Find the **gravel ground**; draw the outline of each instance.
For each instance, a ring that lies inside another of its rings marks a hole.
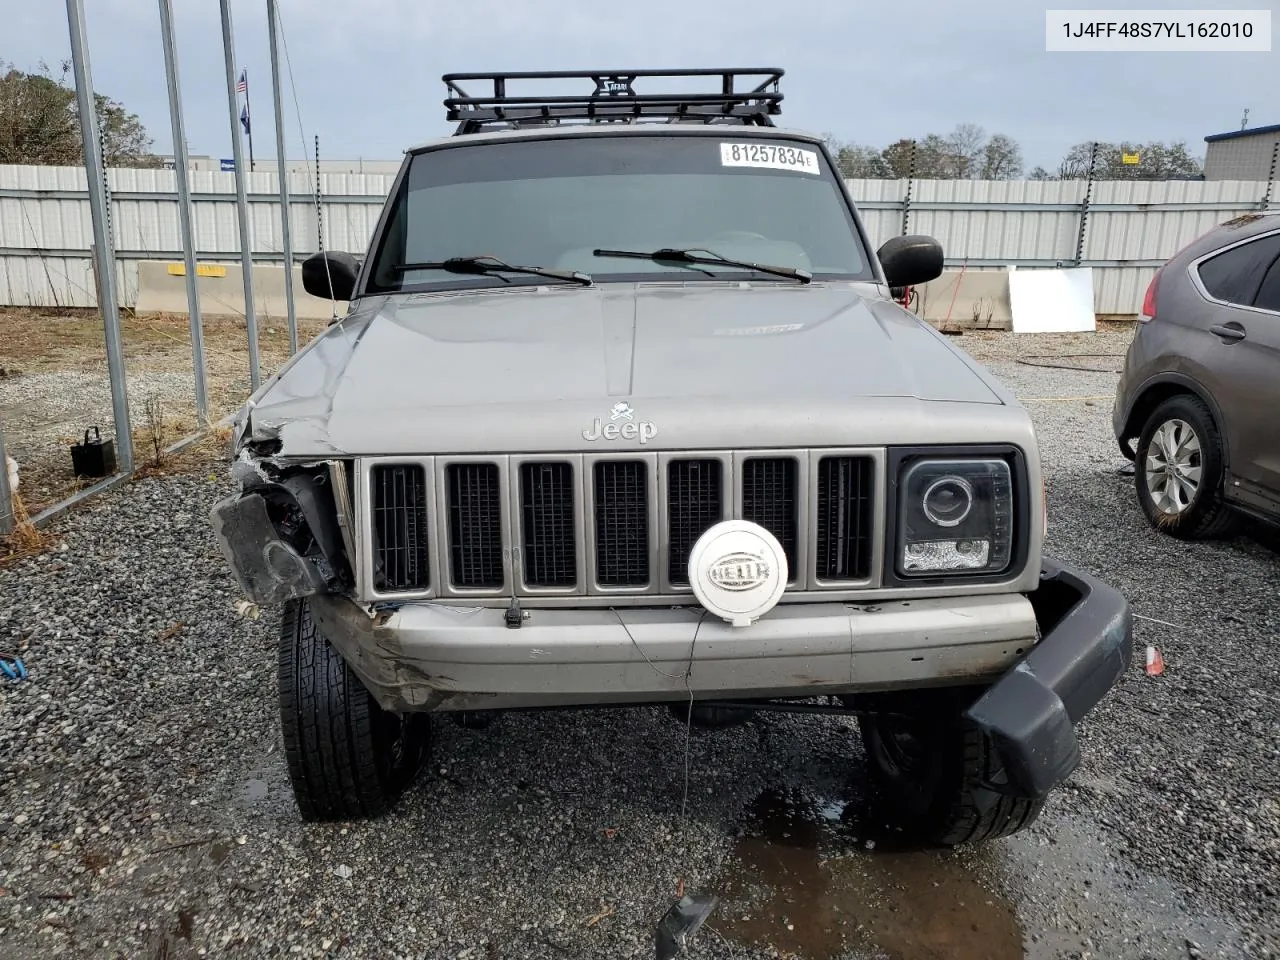
[[[100,319],[85,311],[50,311],[22,308],[0,308],[0,409],[6,452],[21,465],[20,493],[32,513],[63,498],[79,486],[72,474],[69,446],[80,441],[86,429],[97,425],[104,439],[114,439],[114,415]],[[149,452],[151,434],[146,402],[153,396],[158,403],[163,446],[194,433],[196,422],[189,325],[187,316],[125,316],[121,322],[131,420],[140,462]],[[214,421],[239,407],[250,392],[247,338],[240,319],[209,315],[205,320],[206,385]],[[288,356],[288,333],[283,323],[260,317],[259,335],[262,377],[270,376]],[[324,324],[304,320],[300,325],[300,342],[305,344]]]
[[[724,900],[695,942],[693,955],[710,958],[1148,958],[1280,957],[1274,906],[1280,887],[1280,654],[1275,551],[1251,539],[1191,546],[1154,535],[1142,519],[1108,430],[1114,375],[1025,366],[1016,356],[1122,352],[1130,334],[1122,329],[1089,337],[1018,340],[1007,333],[967,335],[959,341],[1025,397],[1037,423],[1050,485],[1050,550],[1122,587],[1141,619],[1135,668],[1082,727],[1083,764],[1031,831],[1002,842],[949,854],[895,850],[863,814],[862,757],[848,720],[763,716],[729,732],[695,732],[689,747],[689,818],[681,822],[685,730],[660,709],[510,715],[482,732],[440,723],[432,766],[389,818],[372,823],[305,825],[296,818],[281,755],[274,694],[274,616],[249,620],[208,532],[207,507],[228,489],[221,464],[190,475],[143,479],[84,507],[62,525],[62,546],[0,574],[0,647],[25,647],[30,680],[0,687],[0,955],[7,958],[248,956],[463,958],[652,957],[652,930],[682,878],[688,890],[718,892]],[[1150,642],[1163,648],[1168,670],[1160,679],[1143,675],[1140,649]]]

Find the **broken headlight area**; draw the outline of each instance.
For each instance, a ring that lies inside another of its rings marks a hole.
[[[344,512],[349,510],[350,464],[338,462],[294,465],[257,461],[245,452],[237,462],[232,474],[241,482],[242,491],[219,502],[211,509],[211,519],[217,541],[244,593],[258,605],[272,605],[303,596],[349,591],[354,584]]]

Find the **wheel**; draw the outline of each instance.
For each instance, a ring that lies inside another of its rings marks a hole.
[[[887,822],[902,830],[909,840],[946,846],[981,842],[1011,835],[1030,825],[1039,816],[1045,800],[1020,798],[1002,794],[984,784],[1000,783],[1005,773],[984,736],[961,719],[962,703],[952,694],[903,697],[898,703],[901,715],[863,715],[859,720],[872,787],[874,806]]]
[[[1144,423],[1137,445],[1135,463],[1135,484],[1140,504],[1151,525],[1156,529],[1182,539],[1206,539],[1226,535],[1234,524],[1234,514],[1221,498],[1223,475],[1223,448],[1221,434],[1208,408],[1198,397],[1184,394],[1172,397],[1159,404]]]
[[[396,715],[381,708],[341,656],[315,626],[308,601],[294,599],[285,604],[279,645],[278,688],[287,768],[298,808],[304,820],[342,820],[372,817],[385,812],[416,776],[429,750],[429,717],[424,714]]]
[[[749,719],[753,711],[746,708],[737,708],[699,704],[695,703],[692,708],[692,718],[690,718],[690,707],[687,701],[669,704],[669,709],[674,717],[682,724],[690,723],[694,726],[709,729],[722,729],[743,724]]]

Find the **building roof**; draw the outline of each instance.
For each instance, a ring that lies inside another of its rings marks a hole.
[[[1205,142],[1215,142],[1257,135],[1276,133],[1280,133],[1280,124],[1251,128],[1208,136],[1204,137]]]

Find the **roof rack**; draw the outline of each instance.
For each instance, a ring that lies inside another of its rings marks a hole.
[[[444,100],[448,120],[459,122],[454,135],[477,133],[488,127],[513,128],[555,125],[565,121],[640,123],[644,122],[737,123],[745,125],[774,126],[770,117],[780,113],[779,79],[785,74],[781,68],[725,68],[721,69],[659,70],[542,71],[488,73],[453,73],[442,76],[450,95]],[[595,87],[588,93],[553,96],[512,96],[507,93],[509,81],[574,79],[592,81]],[[695,93],[637,93],[633,84],[640,78],[704,78],[719,77],[719,91]],[[492,94],[471,97],[459,86],[459,82],[478,81],[492,84]]]

